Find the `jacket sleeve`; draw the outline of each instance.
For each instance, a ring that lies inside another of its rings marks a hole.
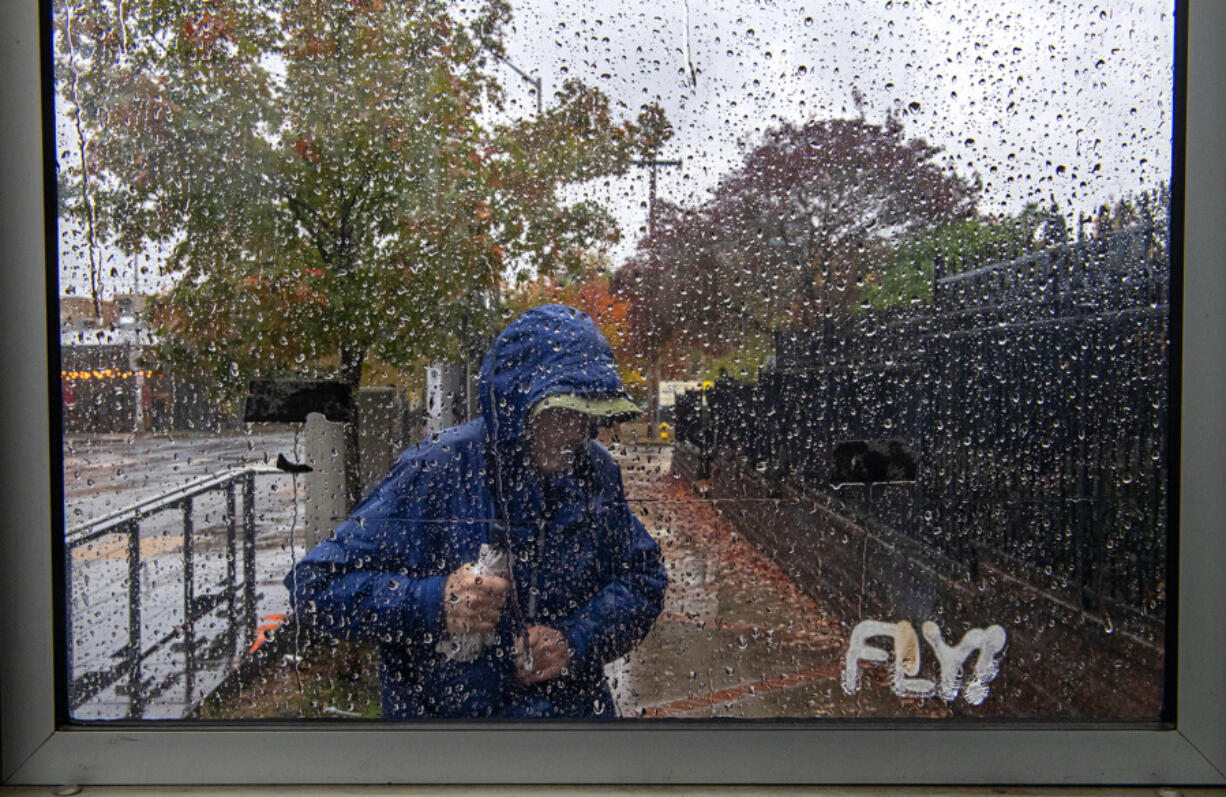
[[[444,626],[442,611],[446,575],[424,575],[429,560],[424,549],[430,532],[418,520],[425,516],[424,479],[417,463],[401,461],[377,488],[354,509],[353,515],[295,565],[283,581],[290,591],[292,608],[301,621],[332,636],[356,642],[387,643],[431,634],[437,637]]]
[[[658,546],[626,503],[619,473],[614,465],[613,479],[614,499],[609,515],[612,528],[602,529],[609,544],[608,566],[611,576],[609,582],[565,621],[560,629],[571,648],[573,666],[577,669],[600,666],[628,652],[644,638],[661,612],[668,579]]]

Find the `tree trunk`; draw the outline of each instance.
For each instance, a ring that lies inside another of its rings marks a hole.
[[[353,412],[349,422],[345,425],[344,444],[344,480],[347,508],[351,511],[361,498],[360,469],[360,426],[357,397],[365,351],[364,348],[343,346],[341,352],[341,379],[351,390]]]

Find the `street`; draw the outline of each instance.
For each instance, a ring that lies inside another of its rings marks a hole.
[[[66,528],[70,530],[118,510],[164,494],[173,489],[220,472],[250,464],[271,465],[279,452],[293,460],[295,434],[284,427],[249,434],[233,433],[229,434],[177,433],[173,436],[93,435],[66,435],[63,448]]]

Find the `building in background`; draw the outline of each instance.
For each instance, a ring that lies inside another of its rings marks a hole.
[[[176,378],[158,364],[155,354],[156,325],[149,316],[150,298],[139,294],[119,294],[101,302],[99,316],[90,297],[66,296],[60,298],[61,389],[64,431],[71,434],[136,433],[217,429],[227,422],[227,414],[210,402],[205,384]]]

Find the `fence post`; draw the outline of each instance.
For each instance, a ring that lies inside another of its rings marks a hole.
[[[189,496],[183,499],[183,559],[184,581],[184,613],[185,687],[186,704],[191,704],[194,685],[194,671],[195,667],[194,656],[194,569],[192,543],[193,527],[193,499]]]
[[[255,554],[255,523],[254,516],[255,484],[254,473],[248,473],[245,477],[243,488],[243,497],[244,507],[243,511],[244,581],[244,607],[246,616],[247,640],[247,648],[254,644],[256,624]]]
[[[305,489],[305,545],[308,550],[327,537],[330,533],[348,514],[343,463],[344,441],[344,424],[327,420],[323,414],[309,413],[304,423],[305,461],[313,470],[304,475]]]
[[[131,662],[129,693],[129,717],[139,718],[143,712],[142,683],[141,589],[140,578],[141,565],[139,536],[140,530],[139,515],[127,523],[128,543],[127,559],[128,571],[129,635],[128,652]]]
[[[936,253],[933,260],[932,303],[934,307],[939,307],[941,302],[940,289],[940,283],[945,275],[945,261],[942,254]]]

